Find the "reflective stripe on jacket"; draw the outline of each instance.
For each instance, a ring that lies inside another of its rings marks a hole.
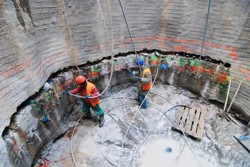
[[[148,82],[142,82],[142,90],[149,90],[150,89],[152,85],[152,81]],[[151,70],[149,68],[145,68],[143,71],[142,78],[145,78],[146,77],[146,73],[149,73],[151,78],[152,74],[151,76]]]

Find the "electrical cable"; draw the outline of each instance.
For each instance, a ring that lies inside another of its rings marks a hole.
[[[157,77],[158,73],[158,66],[157,69],[155,77],[151,87],[147,93],[144,99],[141,103],[139,107],[138,107],[136,112],[132,119],[131,120],[128,128],[126,134],[125,132],[124,138],[122,144],[122,151],[124,147],[126,137],[129,131],[132,121],[137,115],[139,111],[139,110],[141,107],[143,103],[147,97],[153,86]],[[122,162],[123,160],[121,156],[121,158],[121,164],[122,166]],[[123,150],[122,152],[123,155]]]
[[[126,25],[128,30],[132,45],[134,49],[134,51],[136,55],[136,59],[139,60],[138,57],[138,55],[136,51],[135,46],[133,41],[132,36],[130,32],[129,28],[125,14],[121,1],[122,0],[119,0],[119,2],[123,15]],[[141,75],[141,70],[142,72],[140,65],[139,66],[140,73]]]
[[[204,34],[202,43],[200,56],[200,60],[197,73],[196,73],[199,78],[201,77],[200,72],[200,68],[201,58],[203,50],[204,44],[205,41],[207,28],[209,16],[210,14],[211,1],[213,0],[209,0],[208,8],[206,20]]]

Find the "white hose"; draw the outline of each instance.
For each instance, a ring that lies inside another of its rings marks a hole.
[[[136,112],[130,122],[126,133],[125,134],[122,144],[122,148],[123,151],[125,141],[127,135],[131,126],[132,122],[137,115],[139,111],[139,110],[141,107],[143,103],[146,99],[154,84],[158,74],[158,66],[157,69],[156,75],[153,82],[151,87],[147,93],[144,99],[141,103],[139,107],[138,107]],[[123,160],[121,156],[121,162],[120,167],[122,164],[122,162]],[[122,154],[123,154],[123,152],[122,150]]]
[[[113,64],[114,54],[114,42],[113,38],[112,23],[112,19],[110,14],[109,17],[110,15],[110,20],[111,32],[112,42],[112,46],[110,43],[110,39],[108,33],[105,21],[103,15],[102,10],[100,5],[99,0],[97,0],[100,11],[102,16],[103,22],[106,32],[109,43],[109,47],[111,45],[111,72],[110,76],[109,81],[106,87],[103,91],[103,92],[99,94],[99,95],[95,97],[91,97],[91,98],[95,98],[100,96],[106,91],[109,86],[112,79],[113,74],[113,70],[114,62]],[[75,130],[77,126],[77,125],[81,119],[84,116],[80,116],[82,117],[80,118],[75,126],[75,127],[72,134],[71,147],[71,155],[75,166],[78,167],[75,161],[72,148],[73,139]],[[82,98],[84,98],[84,97],[76,95],[70,94],[71,95]],[[110,5],[109,6],[109,14],[111,13]],[[108,0],[109,4],[110,4],[110,1]]]

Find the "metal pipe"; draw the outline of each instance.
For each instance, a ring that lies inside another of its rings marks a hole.
[[[235,94],[234,95],[234,96],[227,110],[227,112],[229,112],[233,103],[235,99],[235,97],[236,97],[242,83],[242,80],[241,80]]]
[[[223,110],[223,112],[225,112],[227,104],[230,91],[231,83],[232,79],[231,81],[231,77],[230,79],[228,89],[226,99]]]
[[[202,54],[203,50],[204,44],[205,41],[207,28],[209,16],[210,14],[211,1],[213,0],[209,0],[208,7],[207,15],[206,20],[204,34],[201,48],[200,57],[200,61],[201,59]],[[200,72],[200,63],[199,61],[199,65],[197,73],[196,73],[199,78],[201,77]]]

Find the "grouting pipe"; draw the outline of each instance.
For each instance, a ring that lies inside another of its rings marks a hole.
[[[225,112],[228,100],[228,99],[230,92],[231,85],[232,79],[230,77],[229,86],[228,84],[228,89],[226,98],[223,110],[223,112]]]
[[[204,33],[203,38],[201,49],[200,56],[199,60],[200,58],[200,60],[197,73],[196,73],[198,78],[200,78],[202,74],[200,74],[200,68],[201,58],[203,51],[204,44],[206,36],[208,21],[210,13],[211,1],[213,0],[209,0],[207,14],[206,20]]]
[[[237,96],[237,95],[242,83],[242,79],[239,84],[235,94],[234,95],[232,100],[227,110],[227,112],[229,112],[234,101],[236,96]]]
[[[90,98],[95,98],[100,96],[105,93],[110,84],[112,79],[114,66],[113,59],[114,61],[114,42],[113,38],[112,21],[111,17],[109,14],[110,18],[111,34],[112,39],[111,52],[111,72],[110,76],[109,81],[105,89],[99,94],[98,95],[98,96],[92,97]],[[83,114],[77,122],[77,124],[76,124],[72,134],[71,147],[71,153],[73,161],[75,166],[78,167],[75,161],[72,148],[72,144],[75,130],[79,122],[83,116],[85,114]],[[109,43],[110,46],[110,40],[107,29],[104,18],[102,10],[100,5],[99,0],[97,0],[100,11],[102,16],[103,22],[106,32]],[[74,95],[75,96],[78,97],[83,98],[85,97]],[[109,6],[109,13],[111,12],[110,7],[110,5]],[[109,4],[110,4],[110,2],[109,0],[108,0]],[[63,4],[64,4],[64,0],[63,0]],[[69,95],[73,95],[74,94],[71,94]],[[65,5],[64,6],[65,8]]]
[[[174,108],[179,107],[189,107],[185,105],[178,105],[171,107],[171,108],[164,112],[164,111],[161,110],[163,109],[156,108],[160,111],[163,112],[163,113],[161,117],[156,124],[157,125],[153,128],[152,129],[146,136],[139,146],[138,147],[134,152],[129,161],[127,165],[127,167],[129,167],[129,166],[133,159],[135,155],[140,148],[144,143],[148,137],[156,128],[163,117],[164,116],[166,116],[169,121],[172,122],[172,121],[166,114],[166,113]],[[188,143],[188,139],[183,130],[183,128],[181,128],[175,118],[174,120],[175,122],[181,130],[183,134],[186,137],[184,137],[192,153],[199,165],[200,166],[202,166],[198,160],[189,142]]]
[[[155,77],[151,87],[147,93],[144,99],[141,103],[139,107],[138,107],[136,112],[131,120],[128,128],[126,134],[125,132],[124,138],[122,144],[122,153],[123,155],[123,150],[125,142],[126,137],[129,131],[130,127],[132,123],[132,119],[133,121],[134,119],[137,115],[139,111],[139,110],[141,107],[143,103],[146,99],[149,93],[152,89],[152,87],[153,87],[157,77],[158,73],[158,67],[157,65],[157,69]],[[119,165],[123,165],[122,164],[123,159],[121,155],[121,164]]]
[[[122,12],[126,25],[128,30],[132,45],[134,49],[134,51],[136,55],[136,59],[139,60],[138,57],[138,55],[136,51],[135,46],[133,41],[132,36],[130,32],[129,28],[125,14],[121,1],[122,0],[119,0],[119,2]],[[140,76],[142,73],[141,74],[142,71],[140,66],[139,64]]]

